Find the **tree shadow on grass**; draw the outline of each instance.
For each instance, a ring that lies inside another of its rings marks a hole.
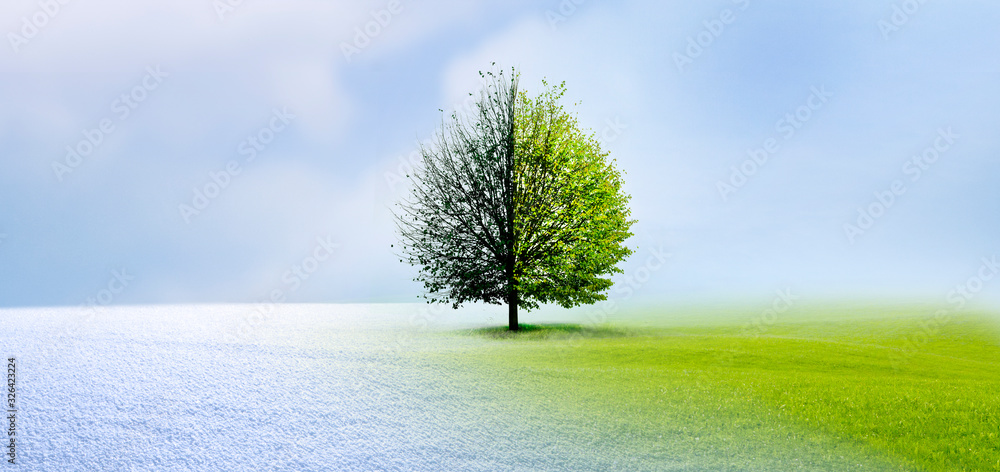
[[[626,329],[605,325],[592,325],[588,326],[577,324],[556,323],[552,324],[519,324],[519,331],[510,331],[506,325],[465,330],[461,333],[491,339],[532,340],[582,338],[604,338],[633,336],[632,332]]]

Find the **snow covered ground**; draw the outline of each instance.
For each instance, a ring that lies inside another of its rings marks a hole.
[[[427,336],[431,332],[471,322],[485,324],[490,313],[480,309],[434,313],[413,305],[206,305],[198,306],[134,306],[87,310],[79,308],[0,309],[0,355],[17,358],[17,470],[27,471],[158,471],[189,470],[390,471],[605,470],[609,464],[596,464],[582,448],[548,431],[524,427],[514,415],[467,391],[438,366],[422,365],[409,354],[443,343],[482,343],[475,338]]]

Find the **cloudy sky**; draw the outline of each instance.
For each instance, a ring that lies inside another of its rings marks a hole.
[[[589,0],[483,2],[188,0],[161,2],[8,0],[0,11],[0,145],[0,306],[209,302],[252,302],[279,290],[286,300],[301,302],[413,302],[421,290],[389,247],[395,240],[389,209],[406,189],[396,181],[419,142],[432,136],[443,118],[479,87],[478,74],[493,62],[522,71],[522,87],[537,92],[542,78],[565,82],[582,123],[595,131],[625,173],[635,218],[634,256],[622,264],[625,274],[611,296],[648,303],[765,297],[785,288],[805,298],[917,298],[943,302],[960,283],[979,300],[995,299],[1000,287],[987,260],[1000,253],[1000,58],[1000,5],[983,1],[782,1],[616,2]]]

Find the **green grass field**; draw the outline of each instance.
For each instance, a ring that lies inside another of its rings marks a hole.
[[[525,428],[543,428],[576,444],[591,444],[595,454],[615,455],[615,467],[631,470],[1000,470],[1000,330],[989,314],[962,313],[928,326],[935,310],[924,308],[860,308],[797,309],[777,319],[761,320],[759,313],[731,310],[722,314],[696,311],[643,313],[632,322],[598,326],[534,325],[515,335],[498,328],[446,333],[461,347],[427,354],[428,359],[458,372],[471,388],[501,403],[499,407],[521,416]]]

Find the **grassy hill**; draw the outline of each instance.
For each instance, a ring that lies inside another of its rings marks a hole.
[[[935,310],[922,307],[841,308],[798,309],[778,319],[761,319],[759,314],[737,312],[722,316],[694,312],[674,313],[651,311],[638,318],[646,322],[595,326],[566,324],[529,326],[522,333],[510,334],[496,327],[448,334],[480,338],[463,351],[427,352],[427,359],[459,374],[471,389],[500,402],[499,408],[520,416],[524,427],[545,429],[576,444],[592,444],[596,461],[607,461],[609,467],[636,470],[1000,470],[1000,331],[991,316],[959,312],[930,325]]]

